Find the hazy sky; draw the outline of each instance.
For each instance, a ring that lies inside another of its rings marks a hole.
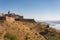
[[[0,0],[0,12],[5,13],[7,13],[9,9],[11,12],[15,12],[17,14],[22,15],[27,18],[33,18],[37,20],[60,20],[60,0]]]

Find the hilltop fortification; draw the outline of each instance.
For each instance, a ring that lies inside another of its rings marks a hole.
[[[26,19],[22,16],[18,15],[14,13],[10,13],[10,11],[6,14],[4,14],[0,13],[0,21],[6,21],[10,22],[17,21],[22,21],[31,22],[35,22],[35,20],[33,19]]]

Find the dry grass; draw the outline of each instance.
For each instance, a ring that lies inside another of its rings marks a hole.
[[[53,31],[53,29],[52,28],[46,28],[46,25],[43,24],[32,23],[32,22],[14,21],[14,22],[10,22],[10,23],[9,22],[0,22],[0,24],[2,27],[5,28],[5,30],[3,30],[11,34],[16,35],[19,40],[46,40],[46,38],[50,38],[51,37],[51,34],[55,33],[55,30]],[[39,34],[40,32],[45,32],[46,31],[46,29],[48,29],[47,31],[49,30],[49,32],[47,33],[47,35],[41,35],[41,34]],[[48,36],[48,37],[47,36]],[[50,37],[49,36],[50,36]],[[4,39],[4,38],[3,38]]]

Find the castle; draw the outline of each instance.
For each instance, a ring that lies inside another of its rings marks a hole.
[[[24,19],[24,17],[19,15],[17,15],[14,13],[10,13],[10,11],[6,14],[0,13],[0,21],[6,21],[10,22],[17,21],[22,21],[31,22],[35,22],[35,20],[33,19]]]

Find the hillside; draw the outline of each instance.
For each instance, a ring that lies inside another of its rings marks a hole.
[[[0,35],[2,36],[2,39],[9,40],[11,39],[7,36],[8,37],[3,37],[6,35],[11,34],[17,37],[18,40],[45,40],[45,38],[33,29],[31,29],[32,26],[33,28],[35,24],[31,23],[26,22],[28,23],[25,22],[22,22],[16,21],[11,23],[7,22],[0,22],[1,29],[0,30],[2,30]],[[4,28],[4,29],[3,30],[3,28]],[[9,34],[6,34],[7,33]]]
[[[60,40],[59,37],[60,39],[60,34],[59,36],[60,33],[58,32],[56,32],[56,30],[52,28],[51,28],[47,25],[43,24],[39,24],[35,22],[29,22],[19,21],[9,22],[11,23],[4,21],[5,22],[1,21],[0,22],[0,40]]]
[[[7,14],[0,14],[0,40],[60,40],[60,30],[57,30],[53,28],[49,27],[49,25],[45,23],[38,23],[34,21],[36,20],[32,19],[25,19],[23,16],[17,15],[14,13],[7,12],[9,13]]]

